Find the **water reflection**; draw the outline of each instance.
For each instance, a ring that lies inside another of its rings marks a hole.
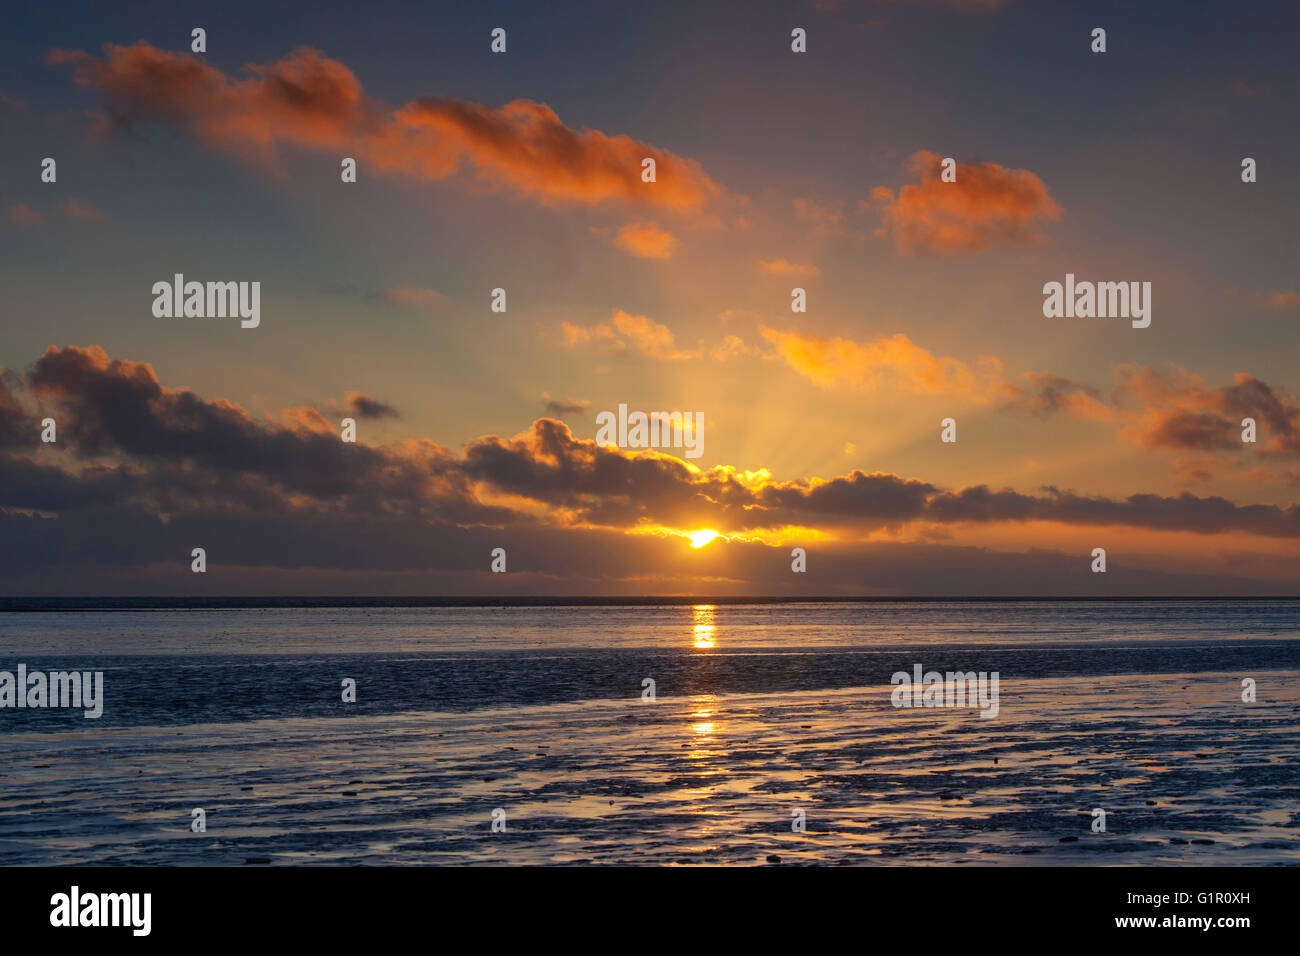
[[[701,762],[695,769],[695,773],[710,776],[718,774],[720,770],[711,766],[718,744],[717,735],[721,728],[721,724],[718,719],[717,698],[713,695],[702,695],[693,699],[690,711],[688,711],[689,733],[685,742],[688,757]]]
[[[713,717],[713,711],[708,709],[700,709],[690,716],[700,722],[692,724],[690,729],[696,734],[702,736],[708,736],[713,734],[715,727],[715,723],[707,718]]]
[[[715,608],[711,605],[698,605],[693,607],[693,619],[694,641],[693,646],[698,649],[708,649],[715,647],[714,636],[715,632],[714,617]]]

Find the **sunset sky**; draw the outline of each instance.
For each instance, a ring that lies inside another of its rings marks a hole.
[[[0,355],[0,592],[8,594],[1215,595],[1300,593],[1300,399],[1296,399],[1300,277],[1296,43],[1300,12],[1293,3],[1048,3],[1041,0],[821,0],[804,4],[311,4],[292,15],[246,4],[57,5],[9,13],[0,44],[0,258],[5,303]],[[596,446],[597,413],[628,408],[703,413],[703,456]],[[152,286],[178,272],[195,281],[260,281],[262,320],[154,317]],[[1153,320],[1043,317],[1044,283],[1077,280],[1151,282]],[[207,549],[208,573],[190,573],[191,548]],[[807,574],[791,573],[791,548],[807,548]],[[494,547],[507,549],[507,574],[488,572]],[[941,158],[957,159],[957,183],[939,181]],[[58,443],[40,442],[43,417],[56,418]],[[192,28],[207,30],[207,53],[190,53]],[[1258,443],[1241,442],[1242,418],[1257,419]],[[507,53],[489,51],[492,28],[507,30]],[[358,182],[340,181],[342,158],[357,159]],[[359,422],[356,445],[338,437],[346,416]],[[40,181],[42,158],[57,159],[57,183]],[[1107,574],[1089,571],[1095,547],[1107,549]],[[1107,30],[1107,53],[1090,52],[1093,28]],[[807,290],[807,313],[790,311],[794,286]],[[939,442],[945,417],[957,420],[957,443]],[[1242,158],[1257,160],[1258,182],[1242,183]],[[807,30],[807,53],[791,52],[793,28]],[[506,289],[507,312],[490,311],[493,288]],[[645,156],[657,159],[657,181],[640,181]],[[721,534],[699,548],[685,535],[705,529]]]

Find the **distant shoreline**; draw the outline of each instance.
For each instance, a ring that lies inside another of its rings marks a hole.
[[[155,597],[139,596],[113,597],[0,597],[0,612],[82,612],[262,609],[541,607],[631,607],[721,605],[730,606],[833,603],[890,604],[1006,603],[1120,603],[1161,602],[1185,604],[1215,602],[1300,602],[1300,596],[948,596],[944,597],[810,596],[652,596],[640,597],[560,596],[375,597],[285,596]]]

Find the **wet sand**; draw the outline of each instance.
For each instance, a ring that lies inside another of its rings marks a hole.
[[[0,864],[242,864],[251,859],[287,864],[765,864],[772,855],[789,864],[1300,864],[1300,672],[1259,672],[1258,703],[1243,704],[1237,672],[1002,680],[1000,716],[983,720],[974,710],[894,709],[886,686],[795,692],[619,699],[455,713],[434,712],[13,734],[0,738]],[[190,832],[191,809],[207,812],[207,833]],[[1093,808],[1106,810],[1106,833],[1092,833]],[[506,832],[491,832],[492,811],[506,810]],[[806,813],[807,832],[791,832],[795,810]]]

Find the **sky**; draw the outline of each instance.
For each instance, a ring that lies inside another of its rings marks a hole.
[[[1292,3],[1047,3],[1040,0],[819,0],[807,3],[314,4],[269,11],[261,4],[43,4],[16,9],[0,41],[0,276],[5,286],[0,368],[0,594],[756,595],[1231,595],[1300,593],[1300,411],[1293,366],[1300,317],[1295,48],[1300,12]],[[189,281],[260,283],[260,319],[155,315],[153,286],[180,273]],[[1150,321],[1045,315],[1045,285],[1067,279],[1149,287]],[[701,415],[701,453],[611,445],[598,417],[619,408]]]

